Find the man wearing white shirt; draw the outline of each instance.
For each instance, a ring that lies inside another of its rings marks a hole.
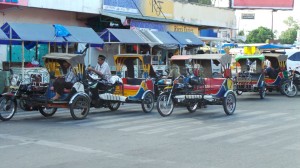
[[[107,62],[105,62],[106,57],[103,55],[99,55],[98,58],[98,63],[94,69],[91,67],[88,68],[88,70],[93,72],[97,74],[100,78],[105,79],[109,82],[112,82],[110,81],[111,79],[111,73],[110,68]]]
[[[99,78],[105,79],[108,83],[111,83],[111,74],[110,67],[107,62],[105,62],[106,57],[103,55],[99,55],[98,58],[98,63],[94,69],[92,67],[88,67],[88,71],[92,71],[93,72],[99,76]],[[98,90],[106,90],[105,86],[106,85],[100,82],[99,82],[95,88],[90,88],[90,90],[92,94],[92,102],[96,107],[98,103],[97,99],[98,101],[99,99],[99,95]]]

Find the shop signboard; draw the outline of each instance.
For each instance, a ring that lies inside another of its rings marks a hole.
[[[242,13],[241,18],[244,19],[255,19],[255,14],[253,13]]]
[[[167,30],[169,31],[180,32],[191,32],[198,36],[199,34],[198,27],[190,26],[175,24],[171,24],[167,26]]]

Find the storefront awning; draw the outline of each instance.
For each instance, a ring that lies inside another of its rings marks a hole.
[[[70,34],[68,36],[64,37],[58,37],[56,34],[55,28],[53,25],[49,24],[43,24],[23,23],[5,23],[1,28],[4,33],[8,36],[10,40],[21,41],[39,42],[40,43],[55,42],[62,43],[69,42],[86,43],[94,45],[100,45],[104,43],[103,41],[97,34],[93,29],[84,27],[66,26],[62,26],[64,27],[68,30]]]
[[[3,33],[0,29],[0,44],[8,44],[9,42],[7,37],[4,33],[4,31]]]
[[[48,24],[41,24],[21,23],[5,23],[1,28],[5,34],[9,37],[10,40],[31,41],[44,42],[61,42],[65,41],[64,39],[60,38],[56,38],[55,35],[54,27],[52,25]]]
[[[69,26],[63,26],[70,32],[71,36],[65,37],[68,42],[86,43],[93,45],[97,45],[97,46],[105,44],[104,43],[104,42],[92,28],[85,27]]]
[[[142,30],[144,29],[140,30],[146,37],[152,41],[152,46],[157,46],[161,48],[168,49],[175,49],[179,47],[180,43],[174,39],[171,35],[166,32],[158,31],[151,31],[146,29]]]
[[[103,42],[110,43],[115,43],[132,44],[149,44],[149,39],[142,39],[134,30],[128,29],[115,29],[107,28],[109,29],[105,29],[100,35],[100,37],[105,41]]]
[[[287,49],[292,48],[290,46],[280,45],[271,44],[267,44],[265,45],[259,46],[258,49],[263,50],[280,49]]]
[[[190,32],[168,32],[171,36],[179,42],[181,46],[191,45],[194,46],[200,46],[204,44],[203,41],[200,40],[197,36]]]

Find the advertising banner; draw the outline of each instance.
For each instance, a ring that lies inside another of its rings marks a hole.
[[[162,23],[154,22],[142,21],[134,20],[135,19],[131,20],[130,24],[131,28],[147,29],[158,31],[167,31],[166,24]]]
[[[232,6],[230,7],[235,8],[246,9],[250,8],[259,9],[275,9],[288,10],[292,10],[294,6],[294,0],[232,0]]]
[[[14,5],[23,6],[28,6],[28,0],[0,0],[0,4]],[[1,9],[1,5],[0,7]]]
[[[173,19],[174,6],[174,2],[171,0],[142,0],[143,3],[141,5],[143,13],[146,16],[164,18]]]
[[[103,3],[103,10],[110,12],[116,13],[120,13],[146,16],[150,17],[163,18],[169,18],[167,19],[173,18],[174,4],[172,0],[104,0]]]
[[[135,1],[131,0],[103,0],[103,10],[104,10],[116,13],[122,13],[133,14],[140,15],[140,13],[137,5]]]

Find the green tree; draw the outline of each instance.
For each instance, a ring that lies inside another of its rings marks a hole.
[[[271,29],[266,28],[261,26],[256,29],[252,30],[248,35],[246,41],[246,43],[265,43],[267,40],[272,39],[274,38],[274,34]]]
[[[242,30],[238,32],[239,37],[240,36],[244,36],[245,34],[243,30]]]
[[[286,20],[282,21],[289,27],[287,30],[283,31],[279,37],[279,39],[280,43],[285,44],[292,44],[296,41],[297,35],[297,30],[299,30],[299,24],[293,19],[294,18],[290,16],[290,18],[289,16]]]

